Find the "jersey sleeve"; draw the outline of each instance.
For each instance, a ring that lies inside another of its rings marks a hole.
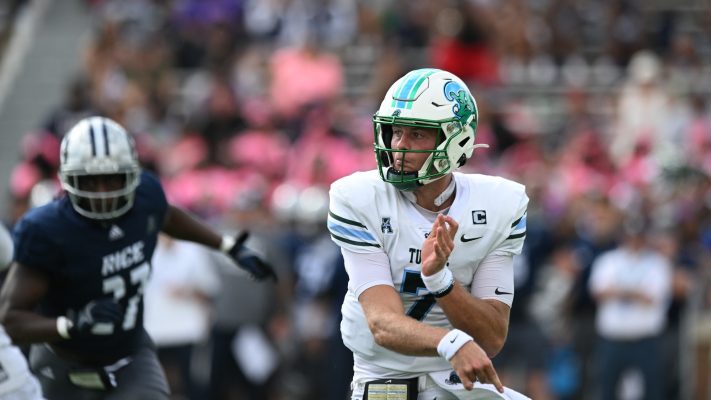
[[[513,303],[514,295],[514,261],[512,255],[488,255],[482,262],[476,272],[472,281],[470,292],[476,297],[484,299],[495,299],[504,303],[511,307]]]
[[[493,254],[498,255],[517,255],[521,253],[526,235],[527,207],[529,200],[522,185],[518,185],[520,189],[516,192],[518,195],[518,201],[509,224],[502,229],[506,237],[497,248],[494,249]]]
[[[337,181],[331,186],[330,195],[329,213],[327,221],[327,225],[331,237],[334,242],[342,248],[357,253],[363,253],[382,252],[382,241],[378,236],[377,232],[369,222],[363,211],[365,209],[353,202],[353,194],[345,190],[345,185],[343,181]]]
[[[15,242],[15,261],[25,266],[38,269],[50,273],[53,266],[59,265],[62,257],[59,251],[56,243],[52,241],[48,234],[41,229],[41,225],[33,219],[28,217],[24,217],[15,226],[13,230],[13,238]]]
[[[364,291],[374,286],[383,285],[394,287],[390,268],[389,259],[385,253],[355,253],[343,248],[341,251],[344,261],[346,271],[349,277],[348,288],[355,296],[357,300]]]

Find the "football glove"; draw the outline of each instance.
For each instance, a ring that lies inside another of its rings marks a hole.
[[[226,254],[240,267],[245,270],[255,279],[259,281],[270,279],[276,282],[277,277],[272,267],[251,250],[243,245],[250,233],[244,231],[235,239],[229,238],[223,238],[223,244],[233,241],[234,245],[230,246],[225,249]]]
[[[112,298],[104,298],[91,301],[79,311],[69,316],[71,322],[71,326],[68,331],[70,338],[92,335],[108,335],[113,334],[115,326],[123,320],[124,313],[122,308],[116,300]]]

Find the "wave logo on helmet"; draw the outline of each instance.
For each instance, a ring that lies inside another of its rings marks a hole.
[[[444,86],[444,95],[447,100],[456,102],[453,107],[452,110],[456,117],[463,123],[469,122],[470,125],[474,123],[476,119],[476,108],[473,99],[462,85],[455,81],[449,81]],[[474,118],[470,120],[471,115],[474,115]]]

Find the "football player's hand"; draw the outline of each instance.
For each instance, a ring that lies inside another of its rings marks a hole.
[[[247,247],[243,245],[249,235],[249,232],[242,232],[233,245],[226,253],[234,260],[237,265],[245,270],[255,279],[259,281],[270,279],[277,282],[277,277],[272,267],[267,262],[263,260],[255,253]]]
[[[472,390],[474,382],[487,383],[494,385],[501,394],[504,391],[503,386],[494,368],[491,360],[480,346],[473,341],[469,341],[460,348],[450,360],[451,365],[459,377],[466,390]]]
[[[452,217],[439,214],[436,219],[433,225],[430,233],[423,244],[422,253],[422,274],[429,276],[439,272],[445,266],[450,255],[454,248],[454,238],[457,232],[459,225]]]
[[[109,335],[114,332],[114,328],[123,320],[124,312],[119,303],[114,298],[105,298],[91,301],[78,312],[71,316],[71,326],[69,329],[69,334],[72,338],[90,335]]]

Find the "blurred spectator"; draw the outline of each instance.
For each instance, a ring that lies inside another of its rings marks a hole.
[[[337,104],[323,104],[311,108],[304,114],[302,133],[292,146],[289,156],[288,180],[296,182],[303,186],[326,186],[339,177],[347,175],[361,168],[363,157],[358,147],[361,143],[348,131],[341,130],[335,123],[339,118],[345,118],[344,114],[338,112]]]
[[[384,3],[384,7],[380,9],[381,31],[382,39],[386,44],[390,44],[400,48],[423,48],[428,44],[430,36],[432,23],[432,17],[437,9],[437,4],[429,1],[421,0],[391,0]]]
[[[605,22],[606,26],[604,28],[608,33],[606,46],[609,52],[618,65],[626,65],[634,53],[642,49],[645,44],[645,33],[643,29],[645,25],[642,21],[643,16],[641,14],[640,3],[634,1],[622,0],[615,0],[610,3],[606,11]]]
[[[580,383],[573,398],[583,398],[588,399],[596,390],[598,380],[594,373],[594,360],[596,336],[595,332],[595,319],[596,305],[588,288],[593,263],[602,254],[617,247],[617,236],[620,214],[609,199],[593,193],[580,198],[575,199],[567,210],[564,219],[557,225],[557,233],[561,240],[570,239],[573,243],[575,255],[581,268],[580,272],[576,275],[573,289],[569,292],[570,298],[568,299],[571,316],[572,345],[576,355],[580,360],[580,369],[579,374]]]
[[[681,140],[684,145],[684,153],[688,155],[687,161],[693,166],[698,168],[708,175],[711,175],[711,116],[707,107],[707,101],[704,96],[696,95],[691,97],[691,108],[692,114],[690,119],[684,129],[682,135]]]
[[[13,223],[21,217],[28,209],[42,204],[53,198],[59,191],[59,183],[56,175],[59,164],[59,140],[49,132],[26,133],[21,144],[21,151],[22,161],[13,168],[10,175],[10,192],[12,203],[12,209],[10,215],[10,222]]]
[[[593,264],[589,286],[598,307],[596,318],[596,330],[599,336],[597,348],[600,399],[620,399],[626,397],[620,393],[624,375],[631,370],[640,372],[643,380],[643,399],[664,399],[665,395],[664,361],[658,356],[664,352],[661,337],[667,323],[666,315],[671,297],[672,281],[672,268],[668,258],[651,247],[647,240],[650,227],[641,218],[627,217],[623,224],[623,240],[619,248],[603,253]]]
[[[436,25],[440,34],[434,37],[434,42],[432,46],[432,63],[435,67],[449,71],[467,81],[485,84],[493,84],[498,82],[498,61],[491,45],[490,35],[493,30],[493,21],[490,17],[490,11],[477,2],[465,1],[458,1],[450,7],[443,8],[437,15]],[[525,25],[519,18],[515,24],[505,24],[509,27],[515,27]]]
[[[695,91],[698,84],[704,80],[703,73],[704,75],[703,67],[704,63],[695,39],[695,35],[690,32],[676,32],[671,40],[670,48],[664,59],[669,71],[669,79],[673,90],[678,91]]]
[[[568,301],[581,268],[572,244],[563,242],[554,248],[549,258],[541,271],[537,280],[537,287],[531,298],[529,308],[532,315],[542,330],[551,348],[547,366],[549,373],[547,381],[548,390],[554,398],[564,400],[573,399],[581,381],[579,360],[572,347],[573,337],[571,333],[571,316]]]
[[[356,0],[292,0],[285,2],[278,40],[280,44],[288,46],[298,46],[305,42],[317,41],[322,46],[333,48],[344,46],[352,41],[355,33],[356,23]]]
[[[671,299],[670,305],[667,311],[667,326],[663,335],[663,356],[666,360],[665,369],[667,373],[666,386],[666,398],[683,398],[682,383],[683,374],[681,365],[682,343],[687,340],[681,335],[682,331],[681,323],[684,311],[688,306],[688,300],[691,296],[694,286],[693,277],[699,274],[699,262],[698,249],[691,250],[698,245],[691,240],[688,245],[683,245],[679,234],[672,229],[666,228],[651,236],[652,245],[663,255],[669,259],[673,267],[672,272]]]
[[[645,151],[651,153],[658,161],[660,155],[667,151],[672,150],[667,136],[666,125],[669,120],[670,98],[663,85],[662,67],[658,57],[649,51],[644,51],[635,54],[629,66],[629,78],[621,91],[616,116],[617,125],[612,133],[610,151],[618,166],[627,164],[639,151]],[[644,150],[639,149],[644,146]]]
[[[199,376],[197,369],[199,352],[203,351],[202,346],[208,339],[210,330],[212,301],[219,290],[219,279],[210,265],[211,261],[206,249],[188,242],[177,241],[165,236],[161,236],[153,258],[151,277],[145,289],[145,313],[144,317],[146,329],[153,339],[158,349],[158,357],[165,371],[172,397],[176,399],[204,399],[207,376]]]
[[[284,293],[291,283],[291,279],[282,250],[273,245],[275,234],[260,208],[263,204],[261,199],[254,200],[248,196],[240,196],[242,201],[233,201],[232,206],[222,213],[224,228],[230,231],[248,226],[251,233],[247,244],[265,257],[276,269],[279,280],[278,285],[255,285],[247,275],[229,268],[228,259],[217,253],[211,254],[221,286],[224,290],[219,291],[214,304],[214,319],[209,343],[210,365],[208,369],[209,391],[205,398],[220,400],[234,399],[257,400],[279,398],[284,393],[288,399],[291,385],[281,377],[285,357],[284,342],[291,340],[285,320],[288,316]],[[235,304],[249,305],[236,311]]]
[[[230,162],[229,155],[226,150],[226,146],[229,140],[246,126],[241,111],[241,105],[233,90],[225,71],[217,71],[209,91],[203,109],[203,114],[199,115],[201,125],[199,129],[208,146],[208,163],[228,166]]]
[[[89,84],[83,76],[76,78],[69,86],[63,104],[52,113],[45,125],[47,131],[60,138],[72,127],[80,120],[94,114],[90,97],[91,93]]]
[[[234,39],[242,29],[241,23],[242,0],[180,0],[167,3],[172,9],[172,20],[176,35],[175,65],[180,68],[191,69],[201,67],[214,67],[220,65],[224,65],[235,45]]]
[[[293,121],[309,105],[328,101],[334,99],[341,91],[344,83],[343,68],[339,59],[334,55],[323,48],[324,37],[319,36],[316,31],[310,31],[308,35],[303,38],[303,42],[294,47],[287,47],[277,50],[269,61],[269,67],[271,72],[270,93],[270,99],[278,116],[287,121]]]
[[[690,300],[691,306],[686,317],[688,326],[691,330],[690,335],[690,344],[682,351],[688,351],[691,355],[685,358],[684,372],[691,376],[686,381],[692,384],[683,392],[687,397],[697,400],[707,399],[711,394],[711,382],[708,378],[711,374],[711,271],[706,267],[698,274]],[[708,266],[708,248],[704,255],[705,265]]]
[[[279,184],[287,173],[288,165],[288,155],[291,144],[287,136],[275,126],[274,116],[268,103],[258,100],[252,100],[244,104],[243,113],[248,125],[247,129],[229,141],[228,148],[230,159],[235,166],[253,171],[264,176],[271,186]]]

